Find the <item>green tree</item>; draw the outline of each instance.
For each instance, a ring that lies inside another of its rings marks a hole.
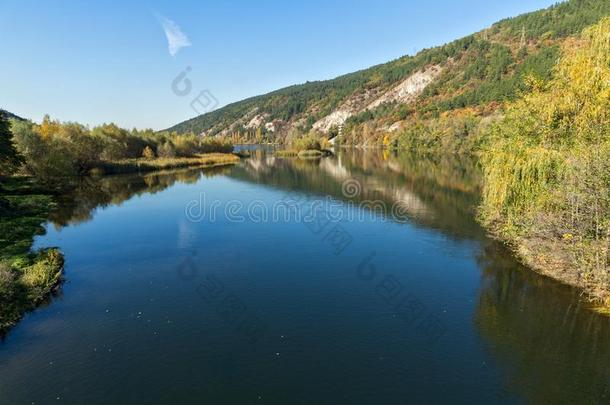
[[[58,137],[50,135],[44,140],[38,131],[36,125],[29,121],[25,121],[19,122],[15,121],[12,126],[12,130],[16,147],[19,152],[25,159],[25,167],[29,172],[43,181],[50,181],[55,178],[69,176],[77,174],[77,159],[72,152],[67,142]]]
[[[9,122],[0,113],[0,176],[9,175],[15,171],[22,162],[22,158],[18,153],[13,143],[12,135]]]
[[[163,158],[172,158],[176,156],[176,150],[173,144],[169,141],[167,141],[159,146],[157,149],[157,153],[158,157]]]

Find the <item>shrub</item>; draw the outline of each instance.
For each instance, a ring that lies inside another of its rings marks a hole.
[[[174,146],[171,142],[167,141],[159,146],[157,149],[157,153],[158,157],[163,158],[172,158],[176,156],[176,151]]]
[[[279,150],[275,152],[275,155],[278,157],[294,157],[298,156],[299,152],[295,150]]]
[[[198,153],[233,153],[234,146],[229,142],[221,139],[205,138],[199,143],[198,148]]]
[[[312,159],[319,158],[324,156],[324,152],[323,152],[319,150],[304,150],[298,153],[298,157],[304,159]]]
[[[146,159],[153,159],[156,157],[155,153],[150,146],[146,146],[143,150],[142,153],[142,157]]]
[[[54,286],[59,282],[63,268],[64,260],[60,252],[56,249],[49,249],[39,253],[33,264],[23,269],[23,274],[20,280],[21,284],[28,290],[29,299],[33,301],[39,300],[49,293]]]
[[[30,122],[25,121],[23,122],[15,122],[12,127],[15,142],[17,149],[25,159],[27,170],[45,182],[54,179],[52,178],[74,175],[78,174],[77,159],[75,155],[69,148],[67,142],[52,136],[45,133],[44,135],[37,131],[35,125]]]
[[[311,150],[320,150],[321,148],[320,141],[315,135],[311,134],[298,139],[295,139],[292,143],[292,148],[298,151]]]
[[[14,272],[11,268],[10,264],[6,261],[0,261],[0,303],[4,303],[12,298],[15,288],[15,276]]]
[[[181,136],[177,136],[173,139],[173,143],[175,148],[176,155],[183,157],[189,157],[199,152],[199,145],[200,141],[196,136],[192,135],[183,135]]]

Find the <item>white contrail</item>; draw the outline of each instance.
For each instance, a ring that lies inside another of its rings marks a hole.
[[[191,43],[187,35],[183,33],[181,29],[175,22],[160,15],[157,15],[160,21],[166,36],[168,43],[168,49],[171,56],[175,56],[179,52],[181,48],[191,46]]]

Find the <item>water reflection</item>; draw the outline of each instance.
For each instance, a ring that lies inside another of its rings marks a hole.
[[[401,222],[407,221],[430,228],[437,229],[457,238],[481,238],[485,235],[473,219],[478,201],[480,177],[475,162],[467,160],[459,160],[449,157],[436,161],[419,158],[408,154],[391,153],[386,151],[340,150],[335,156],[316,160],[286,159],[278,158],[261,151],[254,152],[253,157],[231,171],[230,176],[237,179],[282,189],[299,191],[356,203],[381,201],[385,209],[383,213],[387,218]],[[347,199],[342,187],[345,181],[354,178],[361,186],[361,192]],[[398,204],[403,208],[398,215],[390,209]]]
[[[519,265],[503,245],[489,239],[474,219],[480,192],[480,175],[476,163],[451,157],[435,160],[384,151],[340,150],[334,156],[318,160],[280,159],[265,151],[251,150],[251,157],[235,167],[206,170],[188,170],[140,175],[126,175],[83,180],[69,186],[51,220],[57,228],[89,221],[97,208],[121,204],[132,197],[148,193],[157,193],[178,183],[195,184],[204,176],[222,175],[235,180],[286,191],[295,190],[311,195],[328,196],[346,202],[350,201],[381,200],[388,208],[398,201],[406,205],[405,218],[395,218],[393,212],[382,212],[385,218],[436,230],[448,238],[478,246],[476,260],[481,275],[475,312],[458,321],[471,323],[473,330],[505,376],[499,383],[506,394],[497,399],[503,402],[513,402],[516,396],[534,403],[600,403],[609,401],[610,373],[610,327],[608,319],[589,311],[577,291],[537,275]],[[356,179],[362,186],[361,192],[352,198],[346,197],[341,185],[348,179]],[[178,245],[187,246],[194,237],[188,227],[180,227]],[[468,357],[469,349],[463,348],[463,356]]]
[[[502,248],[491,242],[484,247],[479,259],[482,276],[482,283],[475,322],[491,353],[509,369],[510,380],[507,389],[521,392],[533,403],[608,403],[610,399],[610,326],[607,318],[591,311],[577,291],[540,276],[521,266]]]
[[[233,177],[274,187],[300,190],[345,200],[340,184],[348,179],[357,179],[364,187],[359,199],[381,199],[389,205],[398,200],[407,202],[410,221],[425,227],[436,229],[453,238],[477,242],[481,247],[477,260],[482,278],[474,322],[489,351],[508,375],[508,380],[503,383],[506,396],[498,399],[508,399],[510,393],[518,393],[533,403],[602,403],[610,401],[610,325],[608,318],[592,312],[577,291],[534,273],[517,262],[505,246],[488,238],[475,219],[475,210],[479,200],[481,178],[475,162],[448,157],[435,161],[407,154],[356,150],[341,150],[336,156],[316,161],[304,161],[297,159],[277,159],[261,153],[230,173]]]
[[[80,178],[62,186],[62,194],[58,199],[58,205],[52,212],[50,218],[51,223],[58,228],[90,221],[93,217],[97,208],[104,208],[113,205],[119,205],[133,197],[145,194],[154,194],[167,189],[177,183],[196,184],[203,176],[210,177],[225,174],[231,170],[228,166],[204,169],[184,169],[141,174],[128,174],[112,176]]]

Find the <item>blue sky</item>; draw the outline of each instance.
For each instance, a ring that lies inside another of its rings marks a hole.
[[[177,1],[65,1],[0,0],[0,107],[38,121],[46,113],[64,121],[76,121],[91,125],[112,121],[125,127],[162,129],[197,115],[189,105],[201,90],[209,90],[221,105],[297,83],[331,78],[453,40],[479,30],[500,19],[552,5],[556,0],[313,0],[297,2],[275,0]],[[174,21],[191,44],[170,55],[162,22]],[[172,80],[188,66],[192,68],[187,77],[192,82],[192,92],[182,98],[172,92]]]

